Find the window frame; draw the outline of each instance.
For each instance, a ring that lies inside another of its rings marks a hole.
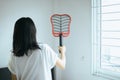
[[[99,76],[110,79],[115,80],[116,80],[120,79],[120,75],[119,77],[120,73],[119,72],[115,72],[108,70],[103,69],[100,67],[101,61],[101,40],[100,42],[101,38],[101,14],[100,16],[101,12],[101,0],[92,0],[92,74],[98,76]]]

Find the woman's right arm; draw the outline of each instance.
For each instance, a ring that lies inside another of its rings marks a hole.
[[[62,69],[65,69],[66,61],[66,55],[65,57],[66,47],[64,46],[60,47],[59,46],[60,56],[61,54],[60,58],[58,58],[56,62],[56,66],[57,66]]]

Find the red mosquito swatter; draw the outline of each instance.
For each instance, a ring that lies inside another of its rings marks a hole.
[[[52,32],[53,36],[58,37],[59,37],[59,45],[62,46],[63,45],[62,42],[62,37],[67,37],[70,33],[70,29],[71,17],[67,14],[53,14],[50,19],[51,20],[52,28]],[[55,80],[55,70],[53,67],[52,72],[52,80]]]
[[[62,36],[65,37],[67,37],[70,33],[70,29],[71,17],[67,14],[56,14],[52,15],[50,19],[51,19],[52,28],[52,32],[53,36],[61,38],[60,39],[60,46],[62,46]]]

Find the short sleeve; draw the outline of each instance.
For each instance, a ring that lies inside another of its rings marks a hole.
[[[15,67],[15,59],[13,58],[15,58],[13,54],[10,56],[10,59],[8,64],[8,68],[12,74],[16,74]]]
[[[57,53],[54,52],[52,48],[47,45],[46,44],[46,49],[47,53],[48,57],[47,55],[48,59],[49,68],[52,69],[55,65],[58,58]]]

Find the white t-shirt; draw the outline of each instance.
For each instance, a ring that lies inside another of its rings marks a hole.
[[[12,52],[11,58],[9,62],[8,67],[11,72],[12,73],[16,75],[17,79],[18,80],[52,80],[51,75],[51,70],[55,65],[58,58],[57,54],[46,44],[40,44],[41,51],[40,49],[33,50],[29,50],[28,52],[28,56],[25,55],[21,57],[17,57],[13,55],[13,54]]]

